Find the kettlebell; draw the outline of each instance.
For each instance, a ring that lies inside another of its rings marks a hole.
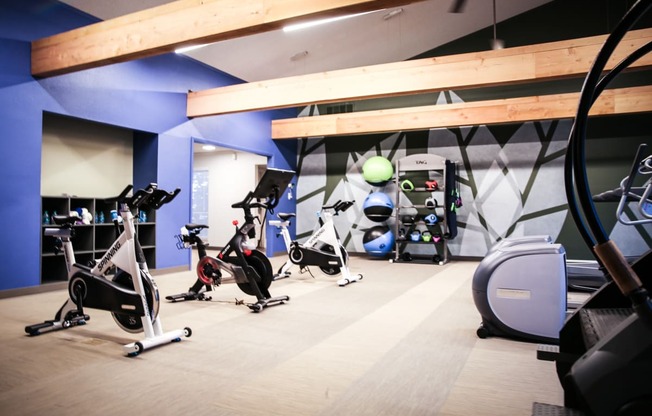
[[[434,197],[428,197],[427,199],[426,197],[425,204],[426,208],[430,209],[434,209],[438,206],[438,202],[437,201]]]
[[[408,179],[404,179],[400,184],[400,187],[403,191],[408,192],[412,191],[415,188],[413,183]]]
[[[421,232],[418,230],[414,230],[410,235],[410,240],[414,242],[417,242],[421,240]]]
[[[401,218],[401,222],[404,224],[410,224],[414,223],[416,219],[415,216],[411,215],[402,215]]]
[[[435,225],[438,221],[438,217],[434,214],[430,214],[423,218],[427,225]]]
[[[429,180],[425,182],[426,189],[429,191],[436,191],[438,188],[438,182],[435,180]]]

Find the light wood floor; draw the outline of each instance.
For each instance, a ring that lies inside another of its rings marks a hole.
[[[314,267],[315,278],[294,271],[292,278],[272,283],[272,295],[290,295],[291,301],[255,314],[244,306],[235,304],[235,299],[253,301],[233,284],[225,284],[213,292],[213,301],[172,303],[162,300],[160,317],[165,330],[192,327],[193,337],[148,351],[131,358],[122,355],[122,345],[137,340],[139,336],[120,331],[108,312],[88,309],[91,319],[87,325],[34,337],[24,334],[24,326],[52,318],[67,296],[63,290],[0,300],[0,330],[5,335],[0,345],[0,414],[5,415],[314,415],[401,415],[490,416],[530,415],[533,401],[562,404],[562,392],[552,363],[536,360],[536,345],[498,338],[480,340],[474,334],[481,320],[472,300],[471,281],[477,262],[452,262],[444,266],[405,263],[391,264],[387,261],[355,257],[350,260],[352,271],[364,273],[363,281],[342,288]],[[185,291],[195,281],[193,270],[159,275],[155,278],[162,296]],[[275,269],[285,260],[281,257],[272,259]]]

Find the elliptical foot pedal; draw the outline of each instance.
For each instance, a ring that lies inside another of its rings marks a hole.
[[[532,409],[532,416],[584,416],[584,413],[578,410],[562,407],[562,406],[546,404],[537,402],[534,402]]]
[[[591,348],[603,338],[609,335],[611,331],[630,316],[634,311],[630,308],[597,308],[593,309],[585,308],[580,311],[580,319],[582,334],[584,341],[587,350]]]
[[[537,359],[543,361],[556,361],[560,353],[560,349],[558,345],[539,344],[537,347]]]

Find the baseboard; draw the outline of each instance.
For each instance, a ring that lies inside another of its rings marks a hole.
[[[32,286],[23,288],[9,289],[0,291],[0,299],[15,297],[20,296],[36,294],[65,289],[67,289],[68,281],[63,281],[61,282],[46,283],[38,286]]]

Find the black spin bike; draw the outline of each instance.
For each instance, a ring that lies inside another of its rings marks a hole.
[[[175,302],[189,300],[212,300],[206,293],[221,285],[224,272],[232,278],[244,293],[257,298],[257,302],[246,305],[255,312],[260,312],[266,307],[284,303],[290,300],[288,296],[272,297],[268,289],[273,279],[273,270],[269,259],[262,253],[250,245],[250,239],[255,238],[255,217],[252,213],[253,208],[263,208],[265,212],[272,211],[278,204],[281,196],[296,173],[288,170],[268,169],[261,179],[255,190],[248,193],[244,200],[232,205],[232,208],[243,209],[245,222],[238,228],[238,221],[233,221],[236,233],[215,257],[209,256],[206,251],[207,243],[203,241],[199,235],[200,231],[209,226],[201,224],[186,224],[178,238],[177,248],[182,249],[196,245],[198,249],[199,261],[196,268],[198,278],[188,292],[167,296],[166,299]]]

